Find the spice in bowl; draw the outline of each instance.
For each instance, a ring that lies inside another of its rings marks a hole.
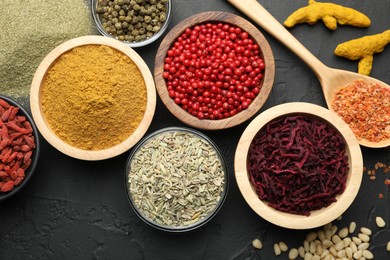
[[[379,142],[390,138],[390,89],[383,87],[378,84],[369,83],[362,80],[360,80],[347,85],[336,93],[332,104],[332,108],[351,128],[358,140],[364,139],[371,142]]]
[[[248,172],[250,180],[260,199],[268,202],[269,206],[281,211],[295,214],[310,215],[311,211],[320,209],[327,206],[336,201],[336,196],[344,192],[349,169],[348,157],[346,153],[346,145],[342,136],[337,130],[328,124],[313,117],[298,115],[289,115],[273,120],[260,130],[251,143],[248,153]]]
[[[125,173],[127,194],[136,213],[149,224],[160,229],[176,232],[191,230],[204,224],[213,217],[221,206],[227,194],[228,181],[226,168],[221,154],[213,142],[201,133],[185,128],[174,128],[170,127],[156,132],[143,140],[135,149],[129,158]]]
[[[165,59],[163,77],[166,82],[169,97],[173,99],[175,103],[194,116],[200,119],[208,119],[215,120],[231,117],[243,110],[247,109],[252,102],[260,92],[265,64],[260,56],[261,50],[255,40],[244,30],[237,26],[223,22],[206,22],[186,29],[176,40],[168,51]]]
[[[159,35],[166,29],[170,16],[171,1],[167,0],[96,0],[96,3],[92,3],[95,8],[93,14],[98,26],[99,31],[106,35],[110,35],[119,40],[130,43],[132,47],[143,46],[136,43],[148,41],[149,42],[158,37],[153,37]]]
[[[136,130],[143,118],[145,113],[147,92],[144,79],[139,69],[132,59],[120,51],[106,45],[88,44],[75,47],[59,56],[48,70],[41,84],[41,109],[46,120],[52,131],[62,140],[72,146],[84,150],[103,150],[119,144],[128,138]]]
[[[7,198],[16,192],[26,180],[30,178],[36,164],[38,151],[37,144],[37,133],[30,117],[25,110],[14,101],[5,97],[0,97],[0,200]]]

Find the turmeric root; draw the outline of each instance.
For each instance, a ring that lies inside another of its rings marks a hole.
[[[370,74],[372,67],[373,59],[373,55],[383,51],[386,45],[390,43],[390,30],[387,30],[382,33],[363,37],[361,38],[355,39],[339,44],[334,51],[335,55],[347,58],[351,60],[359,60],[358,67],[358,73],[366,75]]]
[[[308,5],[299,9],[293,13],[285,20],[284,25],[290,28],[297,24],[305,22],[309,24],[315,24],[318,20],[322,20],[326,27],[334,31],[337,27],[337,22],[341,25],[349,25],[359,27],[368,27],[371,23],[370,19],[365,15],[351,8],[346,7],[339,5],[331,3],[319,3],[314,0],[309,0]]]

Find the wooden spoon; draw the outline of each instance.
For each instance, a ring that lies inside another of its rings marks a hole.
[[[320,61],[311,53],[281,24],[259,3],[255,0],[226,0],[229,2],[249,17],[255,22],[287,47],[303,60],[315,73],[320,82],[322,89],[328,108],[332,111],[332,102],[338,89],[339,89],[357,80],[364,80],[364,81],[378,84],[384,87],[390,88],[388,84],[371,77],[348,71],[330,68],[325,65]],[[390,146],[390,138],[379,142],[371,142],[365,139],[359,140],[359,144],[367,147],[378,148]]]

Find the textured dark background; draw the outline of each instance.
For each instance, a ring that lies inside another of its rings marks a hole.
[[[143,223],[130,208],[124,188],[124,167],[130,151],[115,158],[99,162],[86,162],[65,156],[43,141],[41,155],[36,174],[25,189],[16,196],[0,204],[0,259],[206,259],[287,259],[287,253],[275,258],[273,251],[273,242],[285,241],[290,248],[300,246],[309,230],[299,231],[284,229],[268,223],[252,211],[241,196],[234,178],[233,162],[236,145],[248,122],[228,130],[203,132],[216,142],[223,152],[228,164],[230,179],[229,193],[226,202],[216,217],[201,229],[186,234],[171,234],[156,230]],[[335,56],[333,52],[337,44],[351,39],[382,32],[390,28],[390,0],[336,0],[332,2],[355,8],[371,17],[372,25],[367,29],[342,26],[331,32],[320,22],[313,26],[302,24],[290,30],[311,52],[328,66],[357,72],[357,63]],[[386,252],[386,244],[390,239],[389,187],[384,184],[384,180],[390,177],[389,173],[378,172],[376,181],[371,181],[365,173],[357,199],[344,214],[342,220],[335,222],[340,228],[348,225],[352,221],[357,222],[358,227],[366,226],[373,229],[371,249],[377,259],[390,259],[390,253]],[[272,92],[265,105],[259,112],[278,104],[299,101],[317,104],[326,107],[318,80],[310,69],[285,47],[259,28],[268,40],[274,53],[276,65],[276,76]],[[203,11],[225,11],[245,16],[224,0],[173,0],[173,16],[169,29],[187,17]],[[261,0],[262,5],[282,23],[290,13],[307,4],[307,0]],[[183,125],[162,104],[158,98],[156,113],[148,133],[165,127]],[[371,75],[390,84],[390,46],[374,58],[374,65]],[[365,167],[372,169],[377,161],[390,164],[390,148],[376,149],[362,148]],[[151,71],[161,39],[153,44],[136,50],[145,60]],[[387,228],[379,230],[375,224],[375,218],[379,214],[387,223]],[[265,247],[261,250],[256,250],[250,245],[254,238],[261,238]],[[385,194],[383,199],[378,198],[379,193]]]

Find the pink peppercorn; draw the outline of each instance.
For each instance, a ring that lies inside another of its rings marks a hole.
[[[166,81],[169,96],[181,107],[200,119],[221,119],[233,116],[243,110],[247,109],[259,93],[261,89],[262,73],[265,68],[264,62],[261,58],[259,46],[250,37],[247,32],[233,25],[222,23],[206,23],[185,29],[168,51],[165,60],[163,77]]]

